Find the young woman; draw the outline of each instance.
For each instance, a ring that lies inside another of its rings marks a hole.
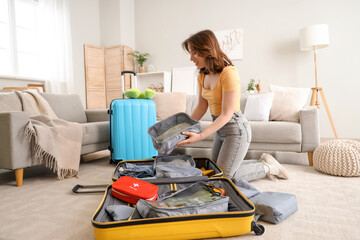
[[[182,132],[190,138],[178,143],[178,146],[189,144],[202,140],[215,132],[215,137],[212,152],[212,160],[216,162],[222,169],[226,177],[249,181],[268,176],[273,179],[277,177],[288,179],[288,176],[285,169],[269,154],[263,154],[259,160],[247,160],[243,161],[251,141],[251,129],[246,119],[242,114],[240,110],[240,81],[238,73],[231,61],[220,48],[219,44],[213,32],[209,30],[203,30],[191,36],[183,42],[182,46],[190,55],[190,59],[200,71],[198,77],[199,94],[197,106],[191,114],[192,119],[200,120],[209,107],[213,119],[213,123],[201,133]]]

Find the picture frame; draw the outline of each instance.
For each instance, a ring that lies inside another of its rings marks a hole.
[[[28,84],[28,87],[34,87],[38,89],[40,93],[41,92],[45,92],[45,85],[43,84]]]
[[[239,60],[243,59],[243,29],[230,29],[232,30],[215,31],[214,33],[220,45],[220,47],[223,51],[230,59],[231,60]]]

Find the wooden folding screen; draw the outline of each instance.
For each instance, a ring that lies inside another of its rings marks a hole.
[[[104,109],[108,108],[112,100],[117,98],[121,98],[123,90],[121,88],[121,72],[125,70],[134,70],[134,58],[127,53],[134,51],[131,48],[123,45],[108,47],[102,47],[91,45],[84,45],[85,61],[86,98],[87,105],[87,109]],[[124,86],[125,90],[131,88],[130,76],[126,74]]]

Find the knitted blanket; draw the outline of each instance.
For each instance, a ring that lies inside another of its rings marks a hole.
[[[30,113],[30,120],[25,129],[25,134],[31,142],[33,161],[40,163],[44,163],[46,167],[51,169],[57,173],[59,179],[74,177],[78,177],[80,159],[82,135],[82,128],[80,124],[66,121],[58,118],[46,100],[39,93],[28,91],[16,92],[22,103],[23,111]]]

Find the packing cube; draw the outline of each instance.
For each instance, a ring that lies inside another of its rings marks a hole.
[[[112,185],[112,195],[117,198],[121,200],[129,203],[136,204],[140,198],[149,201],[155,201],[158,196],[158,186],[132,177],[124,176],[115,181]]]
[[[157,150],[159,155],[169,155],[175,148],[178,142],[184,140],[189,137],[181,133],[183,132],[191,132],[200,133],[201,131],[200,126],[200,122],[193,119],[187,114],[183,112],[180,112],[158,122],[150,127],[147,132],[150,136],[153,143],[154,148]]]

